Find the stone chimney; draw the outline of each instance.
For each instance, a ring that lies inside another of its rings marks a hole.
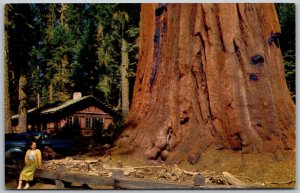
[[[82,97],[82,93],[80,92],[74,92],[73,95],[73,99],[76,100],[81,98]]]

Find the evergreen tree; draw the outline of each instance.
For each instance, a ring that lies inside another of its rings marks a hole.
[[[285,68],[286,82],[287,80],[288,87],[292,97],[293,101],[296,102],[296,68],[295,47],[295,4],[291,3],[279,3],[281,4],[276,4],[276,7],[281,27],[280,44],[280,46],[283,56]]]
[[[5,48],[4,52],[5,62],[5,75],[4,79],[5,93],[5,133],[9,133],[12,132],[11,127],[11,106],[10,108],[11,102],[10,97],[11,97],[9,88],[10,76],[10,66],[9,54],[8,37],[9,31],[8,29],[10,25],[10,22],[8,18],[11,7],[10,5],[6,5],[5,8],[5,29],[6,29],[4,33],[5,33]]]
[[[129,98],[131,97],[133,88],[135,67],[137,59],[137,45],[139,14],[139,4],[28,4],[27,7],[28,16],[23,14],[23,19],[31,22],[16,23],[15,21],[19,14],[17,8],[20,5],[14,4],[6,16],[7,22],[6,31],[8,36],[6,53],[9,53],[6,61],[9,73],[7,74],[10,81],[9,85],[10,103],[11,110],[6,110],[14,114],[18,112],[19,101],[18,96],[20,92],[18,90],[20,84],[26,84],[25,88],[27,97],[27,109],[43,106],[49,103],[61,100],[67,100],[74,91],[80,91],[85,95],[92,94],[104,101],[116,107],[120,105],[121,91],[121,73],[120,69],[122,62],[122,53],[126,55],[127,65],[123,78],[129,79],[129,84],[125,87],[129,89]],[[19,58],[13,56],[21,53],[25,50],[29,57],[23,60],[28,62],[26,72],[22,73],[18,65]],[[122,21],[113,17],[119,13],[123,13],[127,18],[126,25],[121,25]],[[16,37],[20,37],[22,36],[24,40],[20,46],[10,46],[17,42]],[[21,33],[19,29],[24,28],[24,25],[30,26],[31,32]],[[19,83],[21,73],[25,75]],[[126,44],[122,44],[122,37],[126,42]],[[15,37],[16,32],[21,34]],[[122,49],[122,45],[128,46]],[[28,40],[28,44],[24,43]]]
[[[45,105],[49,102],[53,102],[53,91],[51,83],[51,79],[46,75],[49,75],[47,66],[47,62],[51,59],[51,53],[50,41],[53,35],[54,29],[57,23],[59,16],[59,8],[58,4],[32,4],[32,11],[34,14],[34,25],[35,33],[34,35],[36,39],[35,41],[34,48],[31,54],[33,59],[34,59],[32,67],[30,70],[32,71],[29,82],[31,90],[31,96],[29,99],[29,105],[32,107],[41,106]]]
[[[8,50],[7,48],[8,53],[7,60],[9,67],[13,73],[9,75],[12,81],[12,88],[11,92],[12,96],[19,97],[14,99],[15,103],[13,109],[15,112],[17,106],[19,116],[19,124],[18,126],[19,132],[23,132],[27,130],[27,99],[28,91],[27,78],[30,73],[29,68],[30,70],[31,57],[30,53],[31,53],[33,46],[33,40],[34,40],[32,35],[34,30],[33,25],[33,17],[30,4],[6,4],[6,16],[8,20],[6,26],[7,36]]]

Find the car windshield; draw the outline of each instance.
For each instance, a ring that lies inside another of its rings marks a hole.
[[[27,133],[23,133],[16,136],[15,139],[19,140],[20,139],[25,139],[33,141],[36,141],[48,139],[50,137],[47,134],[43,133],[36,132],[32,133],[28,132]]]
[[[41,140],[42,137],[39,135],[34,135],[33,138],[33,140]]]
[[[18,135],[13,138],[16,140],[30,140],[29,136],[22,135]]]
[[[43,134],[39,133],[40,134],[36,134],[32,136],[33,141],[34,140],[38,140],[36,141],[40,140],[44,140],[48,138],[48,135],[47,134]]]

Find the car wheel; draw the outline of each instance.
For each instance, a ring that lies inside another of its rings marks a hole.
[[[7,151],[5,154],[5,163],[8,164],[12,164],[16,165],[14,164],[18,165],[23,163],[24,161],[23,156],[24,158],[23,152],[19,151],[15,151],[14,150],[10,151]]]

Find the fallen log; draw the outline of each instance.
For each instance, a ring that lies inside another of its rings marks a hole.
[[[238,179],[234,176],[228,172],[222,172],[224,179],[229,183],[227,184],[233,185],[242,186],[246,186],[248,185],[244,182]]]

